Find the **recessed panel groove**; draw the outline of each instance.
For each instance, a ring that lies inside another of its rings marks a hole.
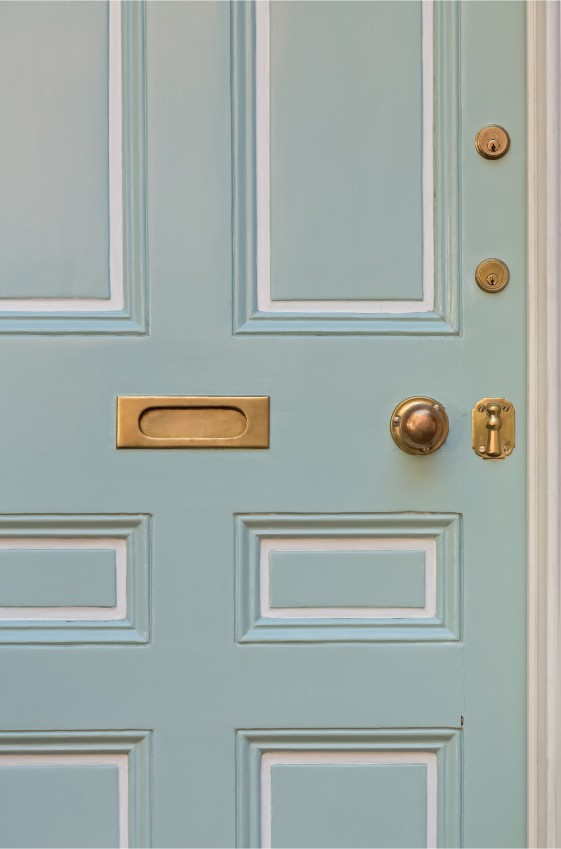
[[[293,16],[311,19],[322,12],[315,5],[256,3],[232,4],[232,65],[234,189],[234,329],[236,333],[456,334],[459,330],[458,211],[458,11],[455,4],[392,4],[392,16],[412,15],[403,37],[416,33],[416,44],[406,55],[419,66],[410,78],[418,87],[414,108],[419,113],[417,130],[405,131],[402,120],[397,137],[386,131],[392,124],[375,113],[376,98],[384,104],[386,81],[369,67],[377,54],[352,48],[352,38],[361,40],[369,25],[377,36],[387,23],[383,4],[345,4],[325,10],[329,18],[342,17],[328,33],[341,57],[350,54],[344,64],[349,79],[356,73],[358,82],[341,95],[342,109],[352,109],[349,120],[337,123],[329,107],[328,87],[317,89],[309,110],[295,103],[321,65],[325,39],[300,44],[302,27],[286,23]],[[353,156],[352,147],[364,141],[359,132],[345,139],[344,127],[352,121],[371,122],[379,131],[376,144],[388,142],[385,155],[372,153],[361,176],[345,180],[333,158],[342,157],[342,170],[355,167],[359,155]],[[287,180],[279,176],[279,160],[290,146],[290,132],[300,143],[290,161],[290,176],[306,150],[302,126],[311,120],[320,138],[302,164],[302,177],[294,176],[298,203],[287,195]],[[403,194],[397,185],[404,168],[413,166],[417,177],[407,183],[421,188],[422,198],[407,202],[397,230],[391,223],[390,208]],[[330,197],[322,203],[307,183],[324,159],[327,177],[317,183]],[[372,181],[372,187],[365,197],[365,206],[380,203],[385,211],[370,218],[356,199]],[[413,271],[404,267],[401,238],[418,254]],[[364,76],[372,80],[372,97],[366,100],[356,96]],[[284,63],[281,40],[295,40],[291,63]],[[414,95],[405,89],[396,110],[403,108],[405,121],[413,110],[405,102]],[[385,265],[382,255],[395,238],[394,260]],[[296,97],[279,98],[283,86],[295,84]],[[342,250],[346,259],[340,263],[328,259],[330,250]],[[405,228],[405,218],[416,209],[418,223]],[[380,181],[393,180],[391,189],[374,188]],[[402,159],[390,160],[402,142],[404,146]],[[290,240],[288,234],[300,215],[304,217]],[[319,250],[313,239],[324,233],[323,247]],[[304,84],[295,83],[299,61]],[[329,226],[336,226],[337,240],[328,235]],[[403,160],[415,151],[416,165]],[[353,252],[353,239],[365,248]],[[316,215],[305,211],[317,202]],[[336,78],[335,87],[342,85],[343,73]],[[374,251],[376,240],[381,240],[382,249]],[[327,263],[325,273],[314,276]]]
[[[455,728],[397,729],[253,729],[237,731],[237,773],[238,847],[305,846],[357,846],[374,847],[407,846],[445,847],[462,845],[462,803],[461,790],[462,760],[461,731]]]
[[[124,515],[104,515],[51,516],[41,515],[0,516],[0,633],[0,644],[44,644],[147,643],[150,632],[150,516]]]
[[[83,847],[98,846],[117,847],[147,847],[152,845],[151,777],[151,731],[117,731],[84,731],[0,732],[0,783],[3,807],[0,841],[2,846]]]
[[[0,10],[0,27],[5,41],[0,64],[3,68],[0,90],[6,131],[0,144],[7,176],[3,201],[6,220],[2,228],[5,262],[0,273],[0,333],[144,333],[146,329],[145,270],[146,266],[144,3],[111,3],[69,4],[5,4]],[[29,197],[25,184],[33,187]]]
[[[404,514],[312,514],[241,515],[236,517],[236,636],[240,643],[385,641],[389,642],[455,640],[461,639],[461,517],[454,514]]]

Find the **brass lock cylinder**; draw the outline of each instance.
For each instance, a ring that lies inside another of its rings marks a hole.
[[[510,138],[508,132],[502,127],[498,125],[489,125],[479,130],[475,139],[475,145],[478,153],[483,157],[487,159],[494,160],[501,158],[508,152],[510,145]]]
[[[475,279],[479,287],[484,291],[490,293],[497,293],[501,291],[508,285],[509,279],[509,270],[506,264],[502,260],[495,258],[491,258],[483,261],[479,264],[475,272]]]

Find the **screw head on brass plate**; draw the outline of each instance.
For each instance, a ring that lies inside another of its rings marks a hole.
[[[448,419],[445,409],[436,401],[432,398],[424,396],[418,396],[406,399],[396,406],[390,420],[390,431],[393,439],[400,449],[410,454],[425,455],[433,453],[440,448],[447,438],[449,428]]]
[[[495,125],[491,125],[480,129],[475,138],[475,145],[478,152],[482,157],[494,160],[500,158],[506,154],[510,146],[510,138],[508,132],[502,127]]]
[[[505,288],[509,281],[509,270],[506,264],[500,260],[495,258],[491,258],[483,261],[479,264],[475,272],[475,279],[478,285],[483,291],[493,293],[499,292]]]

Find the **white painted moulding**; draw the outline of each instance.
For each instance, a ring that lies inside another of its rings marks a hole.
[[[59,550],[72,551],[110,550],[115,552],[116,576],[116,605],[111,607],[83,606],[62,606],[58,607],[40,606],[27,607],[17,606],[0,606],[0,621],[117,621],[126,619],[127,611],[127,539],[116,538],[76,539],[59,539],[50,537],[28,539],[0,538],[0,551],[35,551],[44,550],[55,551]]]
[[[428,538],[384,538],[380,537],[316,538],[280,538],[262,537],[260,541],[260,613],[263,618],[296,619],[394,619],[431,618],[436,615],[437,577],[437,553],[436,540]],[[423,607],[323,607],[271,608],[269,597],[270,583],[269,579],[270,555],[279,551],[308,552],[381,552],[420,551],[424,553],[425,577],[425,603]]]
[[[46,754],[15,754],[0,754],[0,767],[9,767],[13,768],[34,766],[43,768],[52,767],[76,767],[115,766],[118,771],[118,789],[119,849],[128,849],[129,843],[129,799],[128,754],[111,753],[87,754],[89,753],[61,754],[52,753]]]
[[[319,313],[356,314],[400,314],[430,312],[435,309],[435,296],[434,277],[435,273],[434,242],[435,225],[434,194],[434,9],[433,0],[422,0],[422,145],[423,251],[423,298],[418,300],[273,300],[271,294],[271,178],[270,155],[271,136],[270,117],[270,9],[269,0],[259,0],[255,5],[255,81],[256,137],[257,233],[257,305],[260,312],[267,313],[279,312],[301,314]]]
[[[69,312],[78,313],[116,311],[124,309],[124,258],[123,201],[123,173],[122,150],[123,123],[122,70],[122,0],[112,0],[108,4],[109,26],[109,125],[108,141],[109,163],[109,264],[110,298],[0,298],[0,312],[61,313]]]
[[[559,432],[561,371],[560,295],[561,277],[561,94],[561,16],[559,3],[528,2],[527,8],[528,191],[528,421],[528,522],[529,526],[528,571],[528,846],[555,847],[561,845],[560,695],[561,691],[560,591],[561,465]]]
[[[314,765],[329,766],[352,765],[422,765],[426,766],[427,810],[426,845],[429,849],[437,846],[437,755],[433,752],[411,751],[387,752],[381,751],[362,752],[306,751],[280,751],[275,752],[264,752],[261,759],[261,849],[269,849],[272,845],[272,768],[276,765],[298,765],[305,766]]]

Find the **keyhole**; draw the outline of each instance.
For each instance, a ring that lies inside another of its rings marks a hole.
[[[496,152],[499,148],[500,146],[497,140],[493,139],[492,139],[487,143],[488,150],[492,152]]]
[[[486,409],[487,418],[486,425],[488,432],[487,444],[485,453],[489,457],[501,457],[500,439],[499,432],[502,427],[501,412],[501,408],[499,404],[489,404]]]
[[[486,279],[489,286],[493,286],[493,287],[497,285],[498,279],[497,275],[493,273],[492,273],[488,275]]]

